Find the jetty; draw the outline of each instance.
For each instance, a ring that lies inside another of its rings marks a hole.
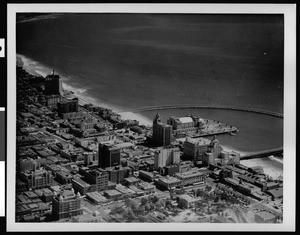
[[[132,110],[129,111],[133,112],[137,112],[152,111],[156,110],[175,109],[216,109],[231,110],[238,111],[251,112],[256,113],[263,114],[276,117],[283,118],[283,114],[281,113],[276,112],[267,110],[256,109],[254,108],[240,107],[220,106],[196,105],[167,105],[165,106],[157,106],[145,107]]]
[[[240,160],[244,160],[258,158],[266,157],[272,155],[276,155],[283,154],[283,147],[279,147],[281,148],[278,148],[262,151],[252,153],[244,155],[243,154],[240,158]]]

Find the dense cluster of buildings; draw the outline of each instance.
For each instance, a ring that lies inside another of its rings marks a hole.
[[[53,73],[45,78],[37,78],[17,67],[17,78],[18,95],[17,104],[17,142],[16,221],[45,221],[62,220],[68,218],[87,221],[101,221],[94,217],[85,219],[83,209],[83,201],[87,200],[94,205],[102,205],[111,201],[139,197],[144,195],[155,194],[157,190],[170,190],[198,185],[205,185],[208,177],[215,179],[221,183],[257,200],[270,200],[282,197],[282,184],[266,181],[260,169],[249,169],[240,164],[240,153],[224,151],[217,139],[195,138],[186,135],[183,142],[178,141],[174,136],[177,132],[184,133],[201,129],[205,121],[197,116],[177,117],[170,117],[165,125],[158,113],[155,117],[151,128],[139,126],[137,121],[129,120],[122,120],[119,115],[110,110],[90,105],[80,105],[79,99],[72,97],[66,98],[63,92],[61,78]],[[179,200],[188,206],[193,205],[195,200],[182,195]]]

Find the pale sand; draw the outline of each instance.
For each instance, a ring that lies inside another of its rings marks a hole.
[[[126,120],[127,119],[135,120],[139,121],[139,125],[152,126],[152,120],[145,117],[140,114],[129,112],[119,112],[116,108],[107,105],[94,98],[87,95],[87,88],[76,88],[66,83],[71,79],[66,77],[60,76],[62,77],[63,87],[64,90],[71,91],[75,94],[73,95],[78,98],[81,105],[88,104],[92,104],[96,106],[107,108],[121,115],[122,119]],[[17,54],[17,64],[31,74],[37,76],[41,76],[45,77],[49,74],[52,73],[52,69],[51,69],[46,66],[23,55]],[[251,159],[249,160],[242,160],[241,163],[242,164],[249,167],[256,166],[261,166],[264,168],[264,172],[269,175],[276,178],[278,176],[283,174],[283,170],[272,166],[266,162],[261,159]],[[234,151],[239,152],[242,156],[251,152],[242,152],[233,148],[232,146],[223,146],[222,144],[222,148],[226,151],[230,151],[228,152]]]
[[[270,161],[268,161],[258,158],[253,159],[241,160],[240,163],[241,164],[247,167],[252,167],[259,166],[263,167],[264,173],[270,176],[275,179],[276,179],[281,175],[282,177],[283,173],[283,167],[281,168],[276,166],[271,163],[272,161],[276,161],[282,164],[282,161],[272,156],[269,157]],[[241,154],[241,156],[252,153],[250,152],[242,152],[233,148],[234,147],[229,146],[225,146],[221,145],[223,149],[224,150],[229,152],[233,151],[237,152]]]
[[[123,120],[131,119],[132,120],[138,120],[140,125],[151,126],[152,124],[151,120],[139,114],[130,112],[121,112],[116,108],[99,101],[99,100],[87,95],[88,88],[77,88],[66,83],[70,78],[65,77],[61,76],[62,82],[63,90],[68,91],[72,91],[73,93],[72,97],[78,97],[80,105],[89,104],[94,104],[92,105],[110,109],[114,112],[120,114]],[[23,55],[17,54],[17,63],[19,66],[23,66],[23,70],[24,69],[31,74],[37,76],[41,76],[45,77],[53,71],[46,66]]]
[[[131,112],[121,112],[117,113],[120,114],[122,119],[126,120],[128,119],[132,120],[136,120],[140,122],[138,123],[141,125],[149,126],[152,126],[152,121],[149,119],[139,114]]]
[[[281,168],[272,164],[272,163],[270,162],[275,160],[266,161],[262,159],[258,158],[254,159],[252,159],[240,161],[242,162],[240,163],[248,167],[259,166],[263,167],[264,173],[270,176],[275,179],[277,179],[280,175],[283,176],[283,164]]]

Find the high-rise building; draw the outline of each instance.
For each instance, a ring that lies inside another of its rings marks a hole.
[[[94,163],[96,159],[95,154],[94,152],[85,152],[83,153],[84,159],[84,164],[85,166],[89,166],[93,161]]]
[[[74,99],[61,101],[57,103],[58,113],[60,115],[67,113],[79,112],[78,111],[78,99],[76,98],[72,98]]]
[[[215,159],[216,158],[221,154],[222,149],[220,145],[218,140],[214,137],[211,141],[207,139],[203,138],[195,139],[189,138],[188,137],[184,143],[184,151],[183,151],[185,155],[193,157],[195,161],[204,161],[204,157],[206,157],[205,161],[206,159],[207,161],[207,156],[213,154]],[[205,155],[206,152],[210,153],[212,154]]]
[[[107,189],[108,187],[109,175],[108,171],[107,171],[103,169],[93,169],[95,170],[88,171],[85,173],[85,177],[86,181],[90,183],[91,184],[95,185],[96,189],[96,191],[102,191]]]
[[[201,162],[204,154],[208,149],[211,141],[207,139],[203,138],[197,139],[187,138],[185,142],[184,143],[184,149],[183,151],[185,155],[193,157],[194,159],[201,160]]]
[[[210,146],[211,152],[214,153],[215,157],[218,157],[221,153],[222,149],[220,145],[218,139],[217,141],[216,137],[215,135],[210,144]]]
[[[52,213],[53,219],[59,220],[65,218],[69,218],[73,216],[81,215],[83,214],[82,201],[83,198],[79,192],[78,191],[76,195],[72,187],[72,190],[63,190],[59,195],[55,193],[55,194],[52,200]]]
[[[63,93],[62,87],[62,83],[61,79],[59,75],[54,74],[54,70],[53,69],[53,74],[47,75],[45,79],[45,93],[48,95],[53,95],[57,94],[62,95]]]
[[[202,160],[203,158],[202,162],[203,160],[203,165],[208,166],[210,164],[216,163],[215,162],[215,154],[211,152],[205,152],[203,157]]]
[[[225,151],[221,151],[220,157],[221,159],[221,164],[223,165],[227,165],[229,161],[229,152]]]
[[[156,116],[153,122],[153,134],[152,138],[154,143],[158,146],[166,146],[171,144],[172,140],[172,126],[162,123],[159,114],[156,114]]]
[[[53,183],[54,178],[51,171],[43,170],[45,169],[39,168],[41,169],[29,172],[19,172],[19,177],[22,181],[26,183],[29,190],[32,189],[45,188],[43,187],[51,186]]]
[[[99,143],[98,151],[99,161],[99,167],[103,168],[120,165],[120,163],[121,153],[120,148],[115,147],[113,144],[107,143],[101,144],[103,143]]]
[[[130,174],[130,167],[123,167],[117,166],[115,167],[111,167],[107,168],[107,170],[109,174],[109,181],[115,183],[123,183],[125,178],[127,178]]]
[[[154,169],[156,170],[163,167],[168,166],[172,164],[178,164],[180,161],[180,150],[177,148],[167,148],[165,149],[158,150],[155,152],[154,159]]]
[[[35,171],[40,169],[40,163],[38,162],[34,159],[30,158],[25,158],[27,159],[21,159],[19,160],[17,165],[18,167],[18,171],[21,172],[31,171]]]
[[[176,165],[180,163],[180,159],[181,153],[179,148],[173,148],[172,156],[171,160],[171,164]]]

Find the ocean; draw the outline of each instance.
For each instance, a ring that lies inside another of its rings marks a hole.
[[[218,105],[253,108],[283,113],[283,17],[279,15],[230,15],[122,14],[61,14],[17,23],[17,51],[28,69],[44,76],[51,73],[52,69],[62,76],[65,89],[72,89],[77,95],[86,100],[117,111],[127,111],[150,106],[173,105]],[[211,118],[237,126],[240,131],[237,136],[220,136],[220,143],[243,152],[257,151],[275,147],[281,147],[283,143],[283,119],[245,112],[213,110],[165,110],[159,112],[167,118],[169,114],[180,116],[186,112],[200,115],[204,118]],[[269,158],[265,161],[277,171],[282,173],[282,164],[278,166],[278,162]],[[139,114],[151,121],[154,112],[145,112]]]

